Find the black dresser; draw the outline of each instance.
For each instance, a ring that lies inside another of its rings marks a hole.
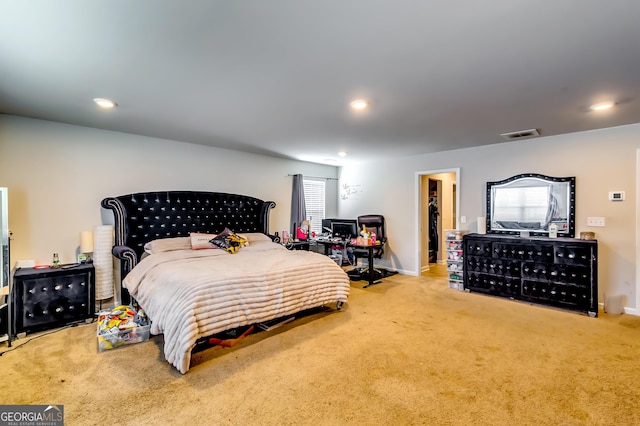
[[[595,317],[598,313],[597,266],[597,240],[581,240],[570,238],[525,238],[502,235],[467,234],[463,237],[464,259],[464,290],[481,293],[576,311]]]
[[[37,331],[57,327],[73,322],[93,318],[95,309],[95,271],[92,263],[68,267],[39,269],[29,268],[18,268],[14,274],[14,284],[11,294],[12,302],[13,334]]]

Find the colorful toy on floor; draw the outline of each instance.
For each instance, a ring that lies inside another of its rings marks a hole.
[[[121,305],[108,312],[100,312],[98,320],[98,346],[100,351],[111,349],[130,343],[136,343],[142,341],[147,340],[149,336],[149,320],[143,309],[132,305]]]

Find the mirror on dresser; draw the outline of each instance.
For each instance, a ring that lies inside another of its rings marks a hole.
[[[9,240],[8,217],[8,189],[0,186],[0,288],[9,287]]]
[[[4,187],[0,187],[0,342],[8,339],[8,300],[10,279],[9,256],[9,240],[8,217],[8,190]]]
[[[550,225],[556,224],[558,236],[567,237],[575,237],[575,177],[554,177],[529,173],[517,175],[501,181],[487,182],[486,231],[490,234],[519,234],[526,231],[533,236],[549,236]]]

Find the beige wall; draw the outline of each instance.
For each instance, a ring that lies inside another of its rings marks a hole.
[[[423,171],[460,168],[460,175],[458,217],[466,216],[468,222],[458,227],[474,233],[477,229],[476,217],[485,215],[485,182],[501,180],[514,175],[527,172],[558,176],[576,176],[576,235],[581,231],[595,231],[599,242],[599,302],[603,301],[603,292],[624,295],[628,312],[634,313],[636,309],[636,237],[638,230],[636,215],[636,153],[640,145],[640,124],[636,124],[594,131],[538,138],[398,159],[388,159],[341,168],[340,188],[346,185],[360,189],[356,197],[340,197],[339,202],[339,215],[347,217],[373,211],[385,215],[389,245],[383,264],[409,274],[417,274],[420,268],[419,248],[418,193],[418,174]],[[606,218],[606,228],[587,228],[588,216],[602,216]],[[607,193],[614,190],[626,191],[625,202],[610,202]]]
[[[112,222],[112,214],[100,208],[100,201],[105,197],[152,190],[201,190],[239,193],[277,202],[277,206],[272,212],[270,219],[271,232],[288,229],[291,198],[291,179],[288,174],[300,173],[304,175],[337,178],[337,168],[309,163],[261,156],[179,142],[158,139],[12,116],[0,115],[0,185],[9,188],[9,226],[14,235],[11,245],[11,261],[33,259],[38,263],[50,263],[53,252],[59,252],[62,263],[74,261],[81,231],[92,229],[94,225]],[[337,180],[328,180],[328,214],[336,216]]]
[[[60,252],[63,262],[73,261],[81,231],[107,220],[98,204],[103,197],[141,191],[181,189],[235,192],[273,200],[278,204],[271,217],[271,232],[285,228],[289,221],[291,181],[287,174],[301,173],[313,176],[338,176],[335,168],[296,161],[273,158],[189,144],[11,116],[0,115],[0,186],[9,187],[9,224],[13,235],[11,260],[33,259],[40,263],[48,263],[53,252]],[[485,214],[485,183],[527,172],[558,176],[576,176],[576,231],[595,231],[599,242],[599,301],[604,292],[624,295],[629,313],[636,310],[636,248],[637,222],[636,157],[640,142],[640,124],[602,130],[526,140],[398,159],[388,159],[341,168],[337,194],[337,209],[326,211],[330,216],[356,217],[360,214],[379,213],[386,216],[389,245],[382,263],[409,274],[418,274],[420,270],[418,204],[419,175],[422,171],[460,169],[458,216],[467,216],[468,222],[459,226],[475,233],[477,217]],[[590,228],[585,225],[587,216],[606,217],[606,228]],[[608,201],[608,191],[626,191],[626,201],[616,203]]]

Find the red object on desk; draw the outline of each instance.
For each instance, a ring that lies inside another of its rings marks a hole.
[[[306,240],[308,236],[307,235],[301,228],[297,228],[297,239],[300,240]]]

